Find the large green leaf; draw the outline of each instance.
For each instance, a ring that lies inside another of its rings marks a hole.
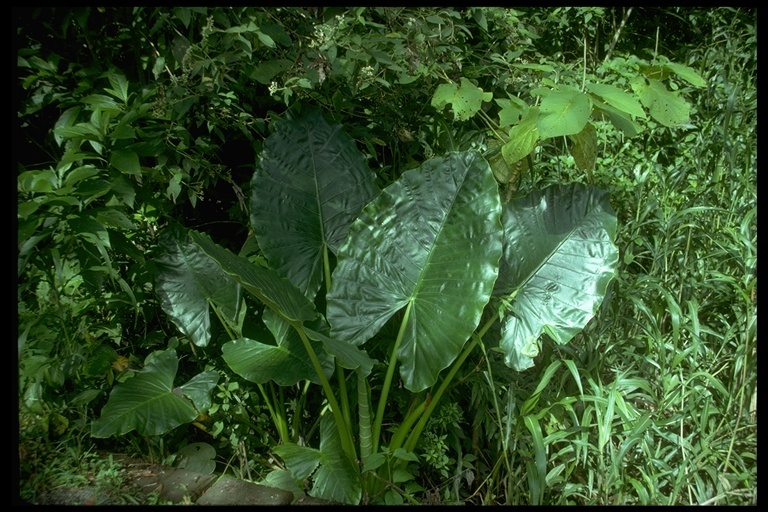
[[[378,192],[374,173],[369,169],[355,143],[338,125],[329,125],[318,109],[299,119],[279,121],[275,132],[265,141],[264,150],[252,179],[251,220],[260,247],[274,269],[291,280],[308,298],[313,299],[321,284],[323,272],[323,255],[326,248],[335,254],[346,235],[350,225],[362,209]]]
[[[350,229],[349,236],[339,250],[338,264],[333,274],[333,285],[328,295],[328,316],[333,338],[355,345],[365,344],[397,311],[408,306],[404,336],[397,353],[401,365],[400,372],[407,389],[418,392],[434,384],[438,373],[453,361],[478,323],[496,277],[501,249],[500,204],[497,186],[488,163],[477,152],[462,152],[427,161],[419,168],[406,172],[366,207]]]
[[[160,435],[180,425],[193,421],[198,416],[198,411],[184,395],[183,387],[174,389],[173,383],[178,367],[178,360],[175,350],[171,349],[156,355],[137,375],[114,388],[107,403],[102,410],[101,417],[93,421],[91,434],[95,437],[103,438],[115,435],[123,435],[135,429],[142,435]],[[218,380],[218,372],[205,372],[196,377],[198,386],[204,382],[208,395]]]
[[[198,346],[206,346],[210,340],[210,303],[215,304],[226,318],[235,322],[238,316],[241,296],[240,286],[226,275],[215,263],[190,237],[190,233],[177,225],[165,230],[161,235],[159,243],[159,254],[155,260],[157,266],[156,289],[163,309],[178,328]]]
[[[271,310],[265,310],[263,317],[263,321],[276,340],[277,344],[269,344],[246,338],[236,339],[223,345],[223,358],[233,371],[249,381],[263,384],[271,380],[282,386],[289,386],[307,379],[319,384],[320,382],[304,346],[297,332],[287,321]],[[324,352],[321,343],[316,343],[314,349],[319,358],[327,377],[332,375],[334,367],[333,359]]]
[[[504,205],[502,220],[505,236],[503,253],[494,295],[510,301],[507,313],[503,319],[501,347],[505,353],[505,363],[514,369],[523,370],[533,365],[533,358],[539,353],[539,336],[544,332],[560,345],[566,343],[587,324],[603,299],[608,284],[614,275],[619,253],[613,242],[616,230],[616,217],[609,203],[607,193],[598,189],[578,184],[565,186],[553,186]]]
[[[313,497],[349,504],[359,504],[362,496],[362,489],[359,472],[355,463],[349,459],[342,449],[336,425],[329,413],[321,417],[320,430],[321,440],[319,449],[291,444],[280,445],[274,448],[275,453],[281,457],[292,477],[300,482],[312,476],[313,486],[309,493]]]
[[[192,230],[190,234],[192,240],[213,260],[214,266],[221,269],[224,273],[232,278],[269,307],[283,316],[290,321],[307,321],[316,318],[317,314],[312,303],[287,279],[279,276],[275,270],[252,263],[247,258],[237,255],[213,242],[209,236]]]

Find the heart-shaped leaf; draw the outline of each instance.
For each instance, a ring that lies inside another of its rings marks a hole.
[[[378,192],[374,174],[369,168],[353,140],[339,126],[327,123],[318,109],[297,120],[282,120],[276,123],[276,131],[265,141],[264,150],[252,179],[251,220],[260,247],[272,267],[296,285],[310,300],[314,299],[322,281],[323,269],[323,255],[326,248],[334,254],[346,236],[350,225],[362,209]]]
[[[198,346],[207,346],[210,340],[210,303],[216,304],[227,319],[235,322],[238,315],[241,296],[240,286],[226,275],[216,264],[190,237],[188,232],[179,226],[174,226],[162,232],[159,243],[159,254],[155,260],[158,270],[156,281],[156,290],[161,302],[162,308],[178,328]]]
[[[452,83],[439,85],[436,89],[430,104],[437,109],[441,109],[447,104],[451,104],[455,120],[462,121],[469,119],[477,113],[481,108],[483,102],[488,102],[492,100],[493,96],[492,92],[485,92],[467,79],[462,77],[459,85]]]
[[[578,184],[553,186],[504,205],[502,220],[505,235],[504,248],[494,295],[510,301],[507,314],[503,319],[501,347],[504,351],[506,364],[514,369],[523,370],[533,365],[533,358],[539,353],[539,336],[544,332],[559,344],[567,343],[593,316],[605,295],[606,289],[616,270],[618,251],[613,242],[616,231],[616,218],[605,191]]]
[[[631,84],[638,94],[642,103],[648,110],[650,115],[657,121],[663,125],[669,127],[674,127],[689,122],[690,105],[676,93],[668,90],[662,82],[652,79],[645,80],[637,79]]]
[[[289,280],[278,275],[276,271],[250,262],[247,258],[237,255],[213,242],[208,235],[194,231],[190,231],[190,237],[213,262],[212,267],[220,269],[269,307],[290,321],[307,321],[318,317],[314,306]]]
[[[321,440],[319,449],[291,444],[280,445],[274,448],[275,453],[281,457],[292,477],[298,481],[302,481],[312,476],[313,484],[309,495],[317,498],[349,504],[359,504],[362,496],[362,489],[359,472],[355,463],[348,458],[341,446],[338,431],[331,415],[327,414],[321,418],[320,427]]]
[[[171,349],[157,354],[137,375],[118,385],[112,390],[109,400],[102,410],[101,417],[93,421],[91,434],[95,437],[100,438],[125,434],[135,429],[142,435],[150,436],[162,434],[182,424],[191,422],[198,416],[198,412],[181,389],[172,387],[178,366],[178,360],[175,350]],[[218,372],[205,372],[201,380],[209,382],[208,394],[218,380]]]
[[[289,386],[304,380],[310,380],[318,384],[320,382],[304,346],[295,329],[283,318],[273,311],[268,309],[264,312],[263,321],[274,337],[278,344],[268,344],[246,338],[241,338],[228,342],[222,347],[224,360],[235,373],[252,382],[263,384],[271,380],[282,386]],[[334,372],[333,359],[324,352],[320,343],[316,343],[314,349],[319,358],[327,378]]]
[[[407,389],[418,392],[434,384],[438,373],[453,361],[478,323],[483,309],[487,302],[498,270],[498,260],[501,254],[500,203],[497,186],[488,163],[476,151],[452,154],[425,162],[420,168],[408,171],[366,206],[350,229],[348,238],[339,250],[337,266],[333,274],[333,285],[328,295],[328,319],[333,337],[354,345],[364,344],[398,311],[408,306],[402,342],[397,353],[401,365],[400,372]]]
[[[589,96],[573,88],[562,86],[558,89],[553,90],[542,98],[537,125],[541,139],[574,134],[580,132],[588,121],[592,107]]]

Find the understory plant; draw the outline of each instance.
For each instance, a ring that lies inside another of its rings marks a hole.
[[[319,110],[279,120],[265,145],[251,182],[250,212],[252,233],[239,255],[217,244],[205,233],[173,225],[161,234],[156,289],[165,312],[192,344],[202,347],[214,342],[211,332],[222,326],[228,339],[220,348],[228,369],[258,386],[281,440],[273,449],[284,465],[268,475],[266,483],[346,504],[415,502],[419,458],[415,449],[430,417],[465,360],[476,349],[501,352],[507,366],[521,371],[534,365],[542,334],[564,345],[594,316],[615,273],[618,254],[614,241],[617,220],[604,191],[577,183],[555,186],[506,202],[488,163],[479,151],[451,152],[404,173],[382,191],[359,150],[340,125],[328,123]],[[91,432],[99,438],[135,430],[156,435],[193,420],[210,405],[209,395],[219,376],[211,368],[178,387],[173,385],[178,362],[175,350],[159,351],[135,377],[117,386]],[[406,411],[392,411],[392,393],[404,387],[413,397]],[[296,417],[316,421],[310,437],[298,436]],[[287,405],[284,394],[297,388],[304,398]],[[324,401],[308,400],[319,385]],[[317,402],[320,410],[297,410]]]

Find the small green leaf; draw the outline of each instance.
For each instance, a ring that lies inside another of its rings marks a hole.
[[[441,84],[436,90],[431,101],[433,107],[440,109],[447,104],[451,104],[453,113],[456,120],[464,121],[475,115],[480,109],[483,102],[487,102],[492,100],[493,96],[492,92],[485,92],[467,79],[462,77],[460,87],[454,83],[446,84]]]
[[[646,115],[640,103],[634,97],[618,88],[610,85],[602,84],[593,84],[589,83],[585,85],[589,91],[603,99],[606,103],[627,114],[645,119]]]
[[[61,146],[66,137],[66,133],[62,133],[62,131],[72,127],[76,123],[78,116],[82,109],[79,107],[72,107],[66,110],[61,114],[54,127],[54,139],[57,145]]]
[[[128,175],[139,176],[141,175],[141,168],[138,156],[134,151],[126,150],[115,150],[111,152],[110,160],[110,164],[116,168],[121,172]]]
[[[81,101],[93,109],[102,109],[116,111],[120,111],[120,106],[116,103],[114,99],[110,97],[105,95],[95,94],[91,94],[91,95],[84,97]]]
[[[501,108],[499,112],[499,126],[502,128],[519,123],[522,115],[530,109],[525,102],[518,98],[511,96],[510,99],[506,99],[498,98],[494,100]]]
[[[705,87],[707,83],[697,72],[690,67],[672,62],[666,62],[665,66],[692,85],[696,87]]]
[[[162,434],[182,424],[192,422],[199,414],[188,400],[173,393],[173,383],[178,367],[178,360],[175,350],[171,349],[158,354],[136,375],[123,383],[119,384],[112,390],[109,400],[102,410],[100,417],[93,421],[91,431],[92,437],[103,438],[115,435],[123,435],[135,429],[142,435],[150,436]]]
[[[258,38],[261,42],[261,43],[270,48],[274,48],[275,47],[275,43],[273,39],[268,35],[264,33],[259,30],[257,30],[257,34]]]
[[[122,101],[124,103],[128,103],[128,94],[129,84],[124,75],[113,70],[108,73],[108,79],[112,88],[110,89],[106,89],[104,90]]]
[[[578,168],[585,172],[591,177],[596,162],[597,152],[597,136],[595,127],[591,123],[587,123],[582,131],[576,134],[570,136],[573,143],[570,147],[570,151]]]
[[[525,113],[520,123],[512,127],[509,132],[510,140],[504,144],[501,150],[503,158],[508,165],[512,165],[525,157],[533,151],[538,141],[539,137],[537,123],[540,110],[536,107],[531,107]]]
[[[538,120],[539,138],[544,139],[560,136],[571,135],[580,132],[586,124],[591,113],[592,104],[589,96],[575,89],[561,87],[542,98]]]
[[[633,137],[639,133],[642,129],[642,127],[632,120],[624,111],[620,111],[593,98],[593,104],[598,114],[606,116],[613,125],[615,127],[622,131],[625,136],[629,137]]]
[[[191,378],[186,384],[179,386],[185,397],[189,398],[193,403],[199,412],[205,412],[211,407],[211,392],[218,382],[219,377],[219,373],[215,371],[205,371]]]
[[[633,82],[633,86],[638,93],[643,104],[648,110],[651,116],[662,125],[669,127],[674,127],[689,122],[690,105],[677,94],[668,91],[662,82],[650,78],[647,82],[643,81]]]

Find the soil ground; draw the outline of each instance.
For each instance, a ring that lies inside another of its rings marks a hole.
[[[302,496],[297,499],[288,491],[241,480],[227,475],[205,475],[178,468],[154,464],[120,455],[112,454],[113,459],[122,465],[125,471],[126,489],[121,489],[121,493],[132,495],[139,504],[158,504],[237,505],[329,505],[332,503],[307,496]],[[60,488],[48,491],[39,496],[35,504],[42,505],[106,505],[125,504],[124,498],[107,494],[97,486],[82,486],[73,488]]]

